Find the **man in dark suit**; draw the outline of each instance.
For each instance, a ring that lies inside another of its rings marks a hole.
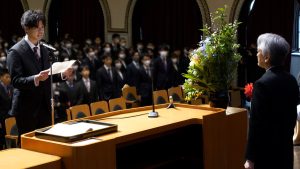
[[[284,71],[283,66],[286,57],[290,51],[289,46],[285,39],[278,35],[267,33],[259,36],[257,41],[258,47],[258,51],[257,55],[258,61],[258,65],[266,70],[265,74],[258,80],[254,83],[253,97],[251,103],[251,108],[249,126],[248,142],[247,146],[245,168],[250,169],[293,169],[293,136],[297,113],[296,106],[297,106],[299,89],[296,80],[292,75]]]
[[[0,69],[0,150],[2,149],[5,144],[5,136],[4,138],[5,132],[5,120],[8,116],[9,118],[9,112],[11,109],[11,101],[12,91],[13,91],[11,86],[10,85],[11,79],[9,73],[7,69]]]
[[[127,81],[129,86],[135,86],[138,92],[139,92],[139,81],[138,77],[139,73],[138,74],[140,67],[140,54],[136,51],[135,51],[132,57],[132,62],[128,65],[127,70]]]
[[[89,104],[95,102],[99,100],[97,87],[96,82],[89,77],[90,75],[90,70],[88,65],[82,65],[80,69],[82,77],[82,79],[76,83],[77,100],[77,104]]]
[[[51,125],[51,116],[50,109],[51,111],[50,100],[51,95],[50,88],[50,79],[48,74],[50,65],[48,54],[48,50],[38,42],[43,38],[44,34],[45,16],[40,10],[28,10],[23,15],[21,19],[21,24],[26,34],[26,36],[9,50],[8,57],[8,67],[12,80],[12,84],[15,89],[13,95],[12,109],[15,116],[18,129],[20,135],[39,128]],[[69,75],[72,69],[68,69],[64,72],[53,76],[54,83],[62,80]]]
[[[153,68],[154,88],[157,90],[161,90],[170,88],[172,85],[172,63],[169,57],[168,56],[169,49],[167,45],[162,45],[161,47],[160,45],[159,52],[160,56],[153,60]]]
[[[108,54],[104,54],[102,58],[103,60],[104,65],[100,68],[97,70],[96,77],[97,87],[99,92],[99,96],[101,100],[105,100],[107,101],[111,99],[120,97],[121,95],[121,91],[118,89],[121,88],[117,85],[121,84],[118,81],[118,75],[116,70],[112,66],[112,59],[110,55]]]
[[[143,106],[147,106],[152,104],[152,71],[150,66],[151,62],[151,59],[149,55],[147,54],[145,54],[142,58],[142,62],[143,64],[139,70],[139,79],[140,85],[139,83],[140,88],[139,93],[141,96],[141,105]]]
[[[97,79],[96,78],[96,72],[100,67],[101,66],[100,62],[97,57],[95,53],[95,50],[91,47],[87,47],[85,51],[86,55],[87,56],[83,59],[82,64],[83,65],[87,65],[89,66],[90,74],[90,78],[93,80]]]

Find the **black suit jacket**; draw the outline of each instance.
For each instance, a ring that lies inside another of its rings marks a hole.
[[[82,64],[83,66],[84,64],[88,66],[90,70],[90,78],[93,80],[97,79],[96,78],[96,71],[100,68],[101,64],[99,60],[98,59],[94,59],[93,63],[88,57],[87,57],[83,59]]]
[[[141,102],[142,106],[150,105],[152,102],[152,81],[151,77],[147,74],[145,69],[142,65],[141,68],[139,70],[139,75],[140,83],[139,88],[140,86],[139,93],[141,96]]]
[[[121,95],[121,91],[118,89],[120,88],[119,85],[118,76],[116,70],[113,68],[112,67],[113,80],[111,80],[104,66],[97,70],[96,76],[97,88],[99,92],[99,96],[101,100],[107,100],[120,97]]]
[[[4,121],[7,116],[8,118],[8,114],[11,109],[12,95],[12,88],[9,88],[7,93],[5,89],[0,83],[0,122]]]
[[[79,92],[75,86],[75,82],[73,82],[73,86],[72,88],[65,82],[61,82],[57,88],[57,89],[59,93],[59,101],[63,107],[66,107],[63,109],[69,108],[67,107],[72,106],[76,105],[77,101],[77,94],[79,94]]]
[[[139,88],[139,79],[138,77],[139,73],[139,69],[137,69],[133,62],[131,63],[127,66],[127,82],[129,86],[135,86],[138,90]],[[140,64],[139,67],[141,67]]]
[[[172,62],[168,57],[167,60],[167,70],[165,69],[163,61],[160,56],[153,60],[153,70],[154,84],[154,88],[158,90],[161,90],[170,88],[172,85],[172,70],[173,72]]]
[[[246,158],[254,162],[255,164],[255,169],[268,168],[289,169],[293,169],[293,136],[297,113],[296,107],[297,105],[299,92],[297,83],[294,77],[284,71],[282,67],[273,67],[267,71],[260,79],[255,82],[254,86],[253,97],[251,102],[251,106],[248,141],[246,156]]]
[[[77,97],[77,104],[89,104],[95,102],[99,100],[97,87],[96,82],[90,79],[90,92],[88,92],[88,91],[83,81],[84,80],[80,80],[80,81],[76,83],[76,91],[78,92]]]
[[[8,52],[8,58],[7,63],[9,71],[11,76],[12,82],[14,89],[12,105],[12,113],[18,117],[27,117],[25,118],[17,118],[17,126],[21,119],[23,128],[18,130],[21,135],[23,131],[24,132],[29,132],[26,130],[31,130],[34,122],[47,125],[49,123],[49,119],[43,118],[46,116],[50,118],[50,125],[51,123],[51,119],[50,112],[51,108],[50,103],[51,94],[50,89],[50,76],[47,80],[39,82],[39,86],[35,86],[34,81],[34,75],[38,74],[41,71],[50,68],[49,55],[48,50],[42,46],[40,46],[42,69],[40,67],[34,55],[34,53],[27,42],[23,39],[13,46]],[[57,82],[62,80],[59,74],[57,75],[53,75],[53,81]],[[47,110],[47,114],[44,116],[39,115],[42,109]],[[43,120],[38,122],[37,118],[41,118],[42,116]],[[47,120],[46,124],[43,122]],[[32,126],[28,128],[28,126]]]

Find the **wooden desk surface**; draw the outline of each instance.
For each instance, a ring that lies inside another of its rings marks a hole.
[[[61,167],[61,158],[57,156],[40,153],[31,151],[28,150],[15,148],[16,149],[9,149],[0,151],[0,168],[3,169],[22,169],[26,168],[31,169],[60,169]]]
[[[122,143],[135,140],[178,128],[194,124],[198,124],[203,125],[204,151],[204,163],[206,169],[219,167],[224,168],[224,164],[228,164],[227,160],[223,158],[227,153],[224,144],[228,143],[224,140],[227,130],[225,121],[226,115],[224,109],[218,109],[206,107],[188,105],[180,104],[176,104],[176,109],[165,109],[166,105],[157,106],[158,118],[148,118],[148,113],[151,109],[151,107],[146,107],[129,109],[88,117],[88,119],[99,120],[103,122],[113,123],[118,125],[118,132],[100,136],[94,139],[89,139],[73,143],[64,143],[45,140],[34,137],[34,132],[29,133],[22,135],[22,148],[60,156],[63,160],[63,168],[77,169],[86,168],[84,169],[95,168],[104,168],[108,169],[112,168],[116,168],[116,150],[116,145]],[[240,142],[242,147],[246,142],[246,133],[243,129],[246,131],[246,125],[245,120],[246,114],[242,113],[242,115],[237,120],[243,119],[239,123],[235,123],[235,125],[240,125],[242,131],[241,136],[243,138],[239,138],[234,142]],[[244,155],[238,152],[241,157],[239,159],[239,164],[243,156]],[[236,112],[246,112],[244,109],[240,109]],[[97,159],[90,158],[97,155]],[[219,161],[219,164],[218,164],[214,161]],[[231,133],[235,133],[233,130]],[[231,169],[235,168],[227,168]]]

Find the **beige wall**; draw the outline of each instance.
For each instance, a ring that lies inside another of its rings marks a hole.
[[[105,30],[105,40],[110,42],[112,33],[120,33],[123,37],[127,38],[129,45],[131,42],[131,18],[133,11],[134,5],[137,0],[99,0],[103,9],[104,13],[106,27]],[[197,0],[198,3],[201,10],[202,16],[206,12],[214,12],[217,8],[222,7],[226,4],[228,7],[227,13],[228,15],[228,20],[231,14],[235,14],[231,9],[238,11],[240,7],[243,0]],[[41,9],[45,10],[46,16],[47,14],[49,5],[51,2],[51,0],[20,0],[28,4],[29,9]],[[204,23],[208,22],[210,21],[206,21],[204,16]],[[236,3],[237,8],[234,6]],[[207,7],[204,5],[207,4]]]

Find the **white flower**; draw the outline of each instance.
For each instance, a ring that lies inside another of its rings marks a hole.
[[[190,60],[189,66],[194,66],[195,64],[196,63],[192,60],[191,62]]]

